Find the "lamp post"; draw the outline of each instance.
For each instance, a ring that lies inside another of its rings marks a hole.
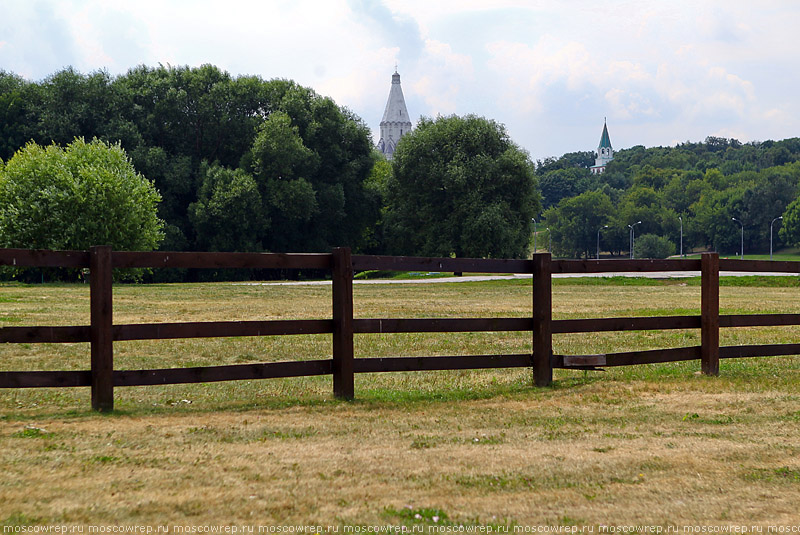
[[[743,224],[741,221],[734,217],[732,217],[732,220],[738,222],[741,226],[741,242],[740,259],[743,260],[743,231],[744,229]]]
[[[550,227],[546,227],[546,231],[548,232],[548,253],[549,251],[552,256],[552,249],[551,244],[552,246],[551,237],[551,232],[549,228]]]
[[[773,260],[773,225],[776,220],[782,220],[784,216],[780,216],[773,219],[770,225],[770,260]]]
[[[534,224],[534,253],[538,252],[537,251],[537,227],[537,223],[535,218],[531,218]]]
[[[637,221],[636,223],[630,224],[628,226],[630,230],[630,237],[629,241],[630,245],[630,259],[634,259],[634,251],[635,235],[635,231],[634,229],[635,225],[639,224],[643,221]]]
[[[599,247],[600,231],[603,229],[608,228],[608,225],[604,225],[604,226],[599,229],[598,228],[597,237],[597,244],[596,257],[599,261]]]
[[[680,223],[680,251],[679,256],[683,258],[683,233],[682,216],[678,216]]]

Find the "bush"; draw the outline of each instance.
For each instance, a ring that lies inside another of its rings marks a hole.
[[[77,139],[65,148],[54,145],[42,147],[32,142],[21,149],[0,169],[0,247],[43,249],[85,250],[94,245],[109,245],[118,250],[153,250],[163,239],[163,221],[157,217],[156,208],[161,199],[153,184],[135,170],[120,145],[110,145],[98,140],[87,143],[82,139]]]
[[[675,244],[668,239],[654,234],[646,234],[636,238],[634,249],[636,258],[648,258],[663,259],[675,254]]]

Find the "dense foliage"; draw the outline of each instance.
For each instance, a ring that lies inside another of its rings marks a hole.
[[[664,259],[676,253],[675,244],[668,239],[664,237],[651,234],[646,234],[636,239],[634,250],[636,258],[647,258]]]
[[[233,77],[210,64],[198,68],[178,67],[137,67],[116,78],[102,71],[83,76],[69,67],[36,84],[0,70],[0,159],[7,160],[28,141],[65,146],[77,137],[94,138],[121,145],[127,152],[136,170],[152,180],[163,198],[158,214],[166,222],[163,250],[319,251],[342,245],[359,247],[367,230],[378,217],[381,199],[364,185],[376,159],[367,127],[356,117],[327,98],[287,80],[265,80],[252,76]]]
[[[784,245],[800,245],[800,205],[796,200],[800,192],[800,138],[743,144],[734,139],[709,137],[702,143],[685,143],[672,147],[645,148],[638,146],[618,151],[603,174],[593,176],[588,168],[592,163],[592,153],[574,153],[538,162],[537,173],[542,189],[545,223],[552,231],[554,253],[569,256],[594,256],[599,232],[601,250],[617,254],[630,250],[630,226],[635,225],[635,236],[652,235],[666,239],[674,244],[676,252],[680,250],[682,228],[684,251],[710,249],[729,254],[741,251],[741,227],[732,217],[744,224],[744,253],[765,252],[769,250],[771,225],[774,248]]]
[[[619,149],[603,174],[592,176],[593,152],[576,152],[531,164],[525,151],[513,144],[502,125],[474,116],[425,119],[398,144],[394,162],[384,161],[373,148],[368,127],[350,111],[292,81],[245,76],[236,77],[207,64],[199,68],[139,66],[116,78],[102,71],[84,75],[69,67],[37,83],[0,70],[0,167],[13,174],[40,153],[55,159],[59,148],[81,143],[86,154],[102,147],[127,154],[135,176],[147,176],[162,197],[156,212],[165,225],[157,232],[141,231],[140,242],[119,238],[120,248],[155,247],[162,232],[161,250],[323,251],[335,246],[350,246],[360,252],[472,256],[525,256],[529,248],[532,216],[539,222],[539,232],[549,232],[554,253],[565,256],[595,256],[598,245],[607,254],[628,254],[632,226],[644,252],[658,256],[669,250],[713,249],[726,254],[739,253],[742,221],[745,253],[766,252],[770,246],[800,245],[800,138],[748,143],[716,137],[669,147]],[[66,221],[72,215],[73,241],[47,242],[45,224],[3,242],[28,247],[82,247],[90,227],[80,225],[76,208],[56,207],[55,187],[67,180],[64,165],[58,164],[27,186],[44,196],[38,201],[24,197],[32,192],[6,191],[6,198],[29,203],[28,211],[51,212]],[[10,201],[3,201],[6,222],[13,217]],[[114,232],[130,232],[132,227],[121,225]]]
[[[393,173],[388,177],[387,206],[384,221],[388,249],[394,253],[430,256],[485,257],[523,257],[527,255],[531,229],[531,219],[539,205],[533,166],[525,152],[514,144],[502,126],[490,120],[474,116],[450,116],[433,119],[422,118],[415,130],[403,137],[396,150],[392,164]]]
[[[163,222],[155,214],[160,197],[151,182],[135,171],[121,147],[94,140],[90,144],[79,138],[64,149],[56,145],[43,147],[31,142],[16,153],[0,170],[0,247],[50,249],[85,250],[94,245],[110,245],[119,250],[150,250],[156,248],[163,238]]]

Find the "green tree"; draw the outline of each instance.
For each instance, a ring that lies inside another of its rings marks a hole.
[[[667,238],[653,234],[645,234],[636,238],[634,249],[636,258],[648,258],[663,259],[675,254],[675,244]]]
[[[264,201],[262,210],[269,213],[272,219],[272,236],[267,245],[271,250],[286,251],[303,249],[304,229],[319,210],[315,189],[308,179],[316,170],[319,164],[319,157],[305,145],[300,135],[298,127],[293,125],[289,115],[281,111],[275,111],[258,127],[258,132],[252,148],[253,173],[256,178],[260,194]]]
[[[230,170],[217,165],[206,166],[198,200],[189,207],[189,214],[198,235],[197,244],[201,250],[218,251],[263,251],[262,241],[269,226],[269,220],[264,208],[257,184],[251,175],[240,169]]]
[[[598,230],[609,222],[613,209],[610,198],[604,193],[599,191],[589,191],[572,198],[564,199],[555,207],[545,211],[544,216],[552,234],[553,247],[556,253],[563,256],[577,257],[582,255],[586,257],[594,256],[596,251]]]
[[[800,197],[791,202],[783,214],[782,224],[778,232],[780,239],[785,243],[794,246],[800,245]]]
[[[504,127],[496,122],[472,115],[421,119],[416,129],[403,137],[398,144],[392,164],[393,172],[388,181],[386,214],[384,219],[389,247],[395,253],[437,256],[480,257],[522,257],[527,255],[531,229],[531,219],[540,208],[533,165],[526,153],[511,141]]]
[[[98,140],[87,143],[82,139],[76,139],[64,149],[56,145],[43,147],[31,142],[13,156],[0,172],[0,246],[5,247],[84,250],[94,245],[109,245],[120,250],[149,250],[157,247],[163,237],[163,222],[155,215],[160,196],[150,181],[136,172],[120,145],[110,145]]]
[[[31,84],[26,83],[22,78],[13,74],[0,70],[0,159],[9,159],[30,137],[31,131],[29,118],[30,104],[30,95],[33,89]]]
[[[745,205],[744,201],[746,186],[740,185],[727,188],[721,191],[711,191],[702,195],[699,201],[692,206],[693,216],[687,228],[690,239],[693,243],[710,245],[715,250],[720,252],[729,253],[740,251],[741,235],[741,228],[737,222],[731,220],[734,216],[745,224],[745,236],[747,236],[751,226],[749,221],[743,219],[742,215],[745,211]]]
[[[366,254],[378,254],[385,250],[384,225],[383,221],[385,200],[388,196],[389,181],[392,173],[391,163],[384,158],[382,154],[373,151],[375,163],[365,183],[369,203],[373,206],[381,207],[380,216],[372,221],[364,230],[362,240],[362,248]]]
[[[745,251],[767,251],[769,247],[769,231],[771,221],[784,213],[788,206],[798,196],[798,184],[800,180],[800,164],[795,163],[768,168],[757,173],[751,172],[742,173],[742,179],[748,185],[744,195],[745,211],[742,215],[750,228],[745,235]],[[781,245],[779,235],[774,235],[774,247]]]
[[[572,168],[565,168],[546,172],[539,177],[539,183],[542,200],[543,208],[549,208],[558,204],[561,199],[571,197],[582,193],[582,183],[589,174],[588,169]]]

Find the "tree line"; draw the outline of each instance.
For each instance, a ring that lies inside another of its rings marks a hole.
[[[391,164],[374,148],[368,126],[350,110],[290,80],[231,75],[209,64],[201,67],[138,66],[115,78],[103,70],[85,75],[69,67],[36,83],[0,70],[0,204],[0,247],[83,248],[85,240],[104,239],[121,249],[142,247],[143,242],[164,250],[316,252],[348,245],[358,252],[474,256],[525,256],[531,230],[529,220],[539,208],[534,166],[527,154],[513,143],[502,125],[477,116],[424,119]],[[139,197],[149,183],[156,196],[133,200],[157,207],[158,221],[146,228],[123,217],[125,203],[105,198],[101,201],[118,203],[101,224],[137,228],[157,242],[111,238],[112,234],[88,232],[97,225],[82,222],[91,211],[76,208],[69,210],[29,210],[29,206],[66,205],[59,201],[83,188],[97,200],[105,179],[123,175],[131,196]],[[16,232],[27,217],[35,219],[36,229],[81,229],[60,238],[30,240],[31,233]],[[56,180],[59,158],[74,161],[77,153],[98,164],[71,172],[69,179]],[[130,169],[119,161],[120,150],[128,160]]]
[[[769,251],[771,226],[774,247],[800,244],[800,138],[773,141],[742,143],[734,139],[709,137],[703,142],[686,142],[673,147],[646,148],[642,146],[617,151],[603,174],[593,175],[588,169],[594,158],[593,152],[572,153],[537,162],[537,175],[541,187],[543,210],[541,218],[552,234],[553,249],[556,254],[572,257],[594,257],[599,249],[614,254],[629,253],[632,232],[643,249],[641,256],[666,256],[679,252],[682,242],[684,251],[709,248],[727,254],[741,253],[742,227],[745,254]]]
[[[739,252],[742,225],[746,253],[767,250],[771,223],[775,246],[800,244],[800,139],[746,143],[714,137],[669,147],[619,149],[603,174],[592,175],[593,152],[575,152],[533,163],[525,150],[515,144],[501,124],[475,115],[421,118],[415,130],[403,137],[391,163],[375,151],[367,125],[350,110],[290,80],[231,75],[209,64],[201,67],[138,66],[115,78],[103,71],[83,75],[69,67],[36,83],[0,70],[0,246],[78,248],[97,239],[113,241],[116,248],[158,247],[162,250],[317,252],[344,245],[362,253],[483,257],[523,257],[529,254],[534,231],[547,229],[554,254],[567,257],[594,256],[598,248],[617,255],[629,253],[631,232],[636,232],[637,256],[665,256],[677,252],[682,239],[684,250],[710,247],[724,253]],[[42,236],[56,228],[74,239],[48,242]],[[103,218],[95,208],[100,201],[115,205]],[[156,211],[157,221],[132,208],[135,204]],[[66,195],[78,195],[84,204],[63,202]],[[24,224],[25,209],[38,221]],[[101,219],[99,224],[85,223],[89,215]]]
[[[323,250],[333,245],[359,244],[363,233],[380,209],[380,200],[363,185],[375,162],[368,128],[350,111],[289,80],[266,80],[253,76],[234,77],[211,65],[197,68],[139,66],[116,78],[103,71],[84,75],[69,67],[39,82],[30,82],[8,72],[0,73],[0,159],[7,161],[22,147],[32,141],[40,145],[67,145],[77,138],[96,139],[122,146],[137,172],[151,180],[162,197],[157,213],[165,223],[162,250],[259,250],[292,251]]]

